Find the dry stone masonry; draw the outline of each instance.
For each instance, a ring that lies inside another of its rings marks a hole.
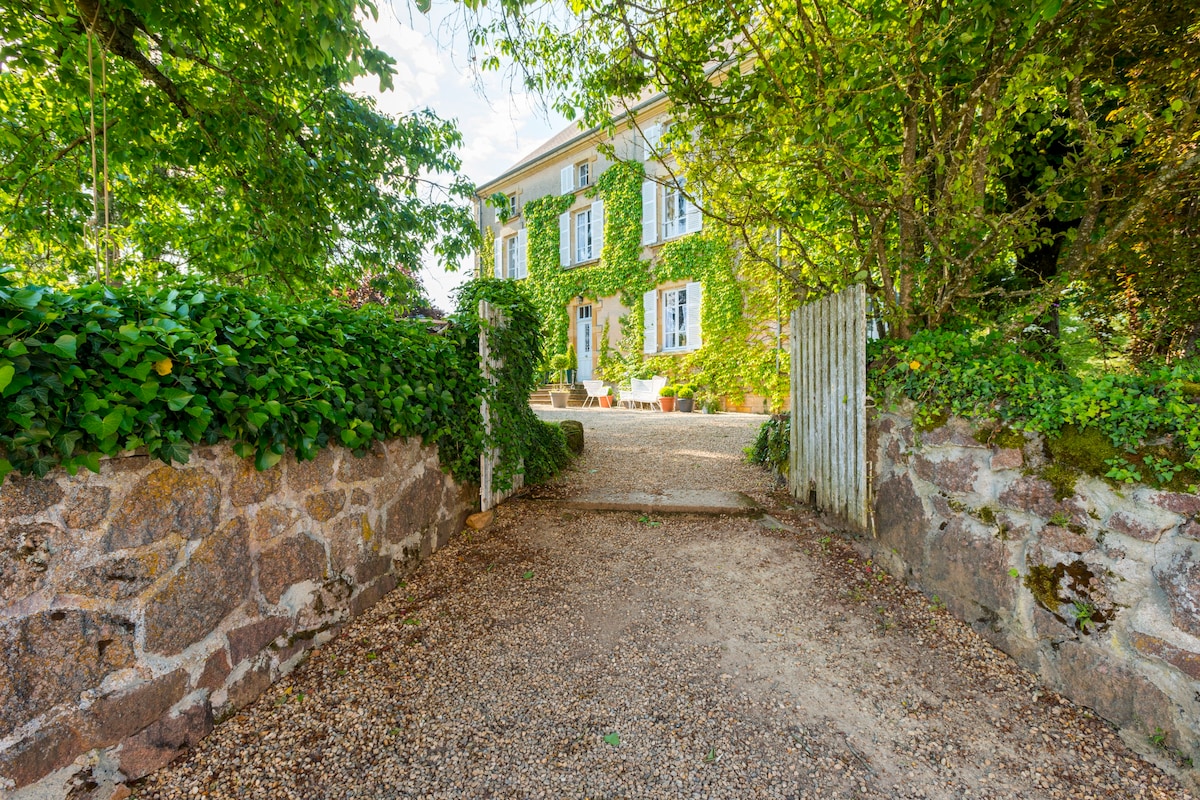
[[[328,448],[308,463],[287,458],[271,471],[259,472],[224,446],[197,449],[189,465],[168,466],[139,455],[104,460],[100,474],[54,474],[42,480],[9,475],[0,493],[0,797],[108,797],[122,782],[140,778],[184,752],[207,734],[217,720],[252,702],[271,682],[295,666],[306,650],[331,638],[343,622],[374,604],[423,558],[449,539],[475,504],[475,494],[440,471],[436,450],[415,440],[395,440],[359,458],[343,448]]]
[[[996,447],[964,420],[952,419],[934,430],[915,433],[910,414],[880,413],[868,430],[868,458],[873,461],[876,538],[868,546],[877,560],[939,598],[957,615],[1058,691],[1116,724],[1144,749],[1150,741],[1181,767],[1200,762],[1200,496],[1080,477],[1073,490],[1046,479],[1048,463],[1041,436],[1025,433],[1023,447]]]

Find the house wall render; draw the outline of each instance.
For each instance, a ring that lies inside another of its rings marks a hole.
[[[1023,448],[994,448],[976,440],[969,422],[953,418],[937,429],[916,434],[909,414],[881,412],[868,428],[868,459],[874,467],[876,537],[864,544],[878,562],[944,601],[949,610],[1055,690],[1119,726],[1130,741],[1145,751],[1153,736],[1163,757],[1173,757],[1177,764],[1200,763],[1200,496],[1133,486],[1115,488],[1100,479],[1080,478],[1072,495],[1059,500],[1054,486],[1037,474],[1046,463],[1041,436],[1026,434]]]
[[[458,485],[439,468],[437,450],[414,439],[389,441],[360,458],[340,446],[322,450],[314,461],[298,462],[290,455],[269,471],[259,472],[224,445],[196,449],[189,464],[170,467],[141,455],[103,460],[100,474],[55,474],[40,480],[10,475],[0,488],[0,793],[20,798],[65,797],[72,789],[94,782],[98,792],[152,772],[204,738],[217,720],[248,704],[302,659],[305,651],[330,639],[342,624],[374,604],[422,559],[448,540],[477,501],[477,490]]]

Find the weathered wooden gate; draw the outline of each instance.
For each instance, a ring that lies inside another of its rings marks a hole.
[[[815,501],[816,506],[864,529],[868,526],[868,466],[866,458],[866,294],[864,286],[856,285],[836,294],[808,304],[794,311],[791,318],[791,442],[788,485],[792,494],[803,502]]]
[[[513,476],[512,485],[506,492],[497,492],[492,489],[496,467],[500,461],[500,450],[493,444],[488,444],[480,455],[480,493],[481,509],[486,512],[523,487],[523,472]],[[491,306],[487,301],[481,300],[479,304],[479,317],[481,322],[479,340],[479,351],[482,374],[485,380],[494,385],[496,372],[504,365],[492,356],[488,342],[490,329],[507,327],[508,321],[503,312]],[[481,412],[486,439],[490,441],[495,422],[485,394],[481,404]]]

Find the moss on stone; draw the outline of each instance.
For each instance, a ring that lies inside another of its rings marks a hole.
[[[1200,382],[1184,381],[1180,385],[1181,393],[1191,398],[1200,399]]]
[[[1023,584],[1031,593],[1039,606],[1056,615],[1063,601],[1059,594],[1059,586],[1060,576],[1057,571],[1044,564],[1038,564],[1031,567],[1028,573],[1023,580]]]
[[[1050,463],[1037,473],[1053,487],[1055,499],[1060,502],[1074,496],[1076,484],[1079,477],[1079,472],[1073,468],[1060,463]]]
[[[914,418],[913,425],[914,431],[918,433],[925,433],[939,428],[943,426],[949,421],[950,415],[949,409],[943,407],[939,409],[931,409],[923,408],[918,411]]]
[[[1025,437],[1021,432],[1002,424],[989,422],[974,431],[973,438],[982,445],[993,446],[1002,449],[1022,449],[1025,444]]]
[[[989,506],[985,506],[978,509],[977,514],[978,518],[983,522],[990,525],[996,523],[996,511]]]
[[[1111,469],[1107,462],[1122,455],[1106,434],[1095,428],[1082,428],[1072,425],[1067,425],[1062,428],[1057,436],[1047,437],[1047,448],[1054,461],[1089,475],[1102,477]]]

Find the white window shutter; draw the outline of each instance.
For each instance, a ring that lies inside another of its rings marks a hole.
[[[645,146],[643,156],[643,160],[648,161],[654,158],[657,149],[662,136],[662,127],[660,123],[655,123],[644,129]]]
[[[564,167],[560,170],[560,181],[561,187],[560,194],[567,194],[574,191],[574,172],[575,168],[573,165]]]
[[[698,206],[688,201],[686,213],[686,232],[690,233],[701,230],[703,216]]]
[[[600,257],[603,251],[604,233],[604,214],[603,201],[597,200],[592,206],[591,226],[592,226],[593,257]]]
[[[517,277],[523,279],[527,277],[528,273],[527,248],[527,230],[523,228],[519,230],[516,241],[517,245]]]
[[[559,220],[560,248],[560,265],[568,268],[571,264],[571,250],[570,213],[567,212],[560,215]]]
[[[497,236],[494,240],[494,271],[495,277],[499,279],[504,277],[503,245],[503,239]]]
[[[702,346],[701,331],[701,304],[702,288],[700,282],[689,282],[686,287],[687,301],[686,305],[687,321],[687,343],[688,349],[695,350]]]
[[[646,180],[642,185],[642,245],[651,245],[656,243],[658,238],[657,213],[656,202],[658,185],[653,181]]]
[[[658,316],[658,295],[657,290],[650,290],[643,295],[644,320],[644,353],[656,353],[658,348],[657,320]]]

